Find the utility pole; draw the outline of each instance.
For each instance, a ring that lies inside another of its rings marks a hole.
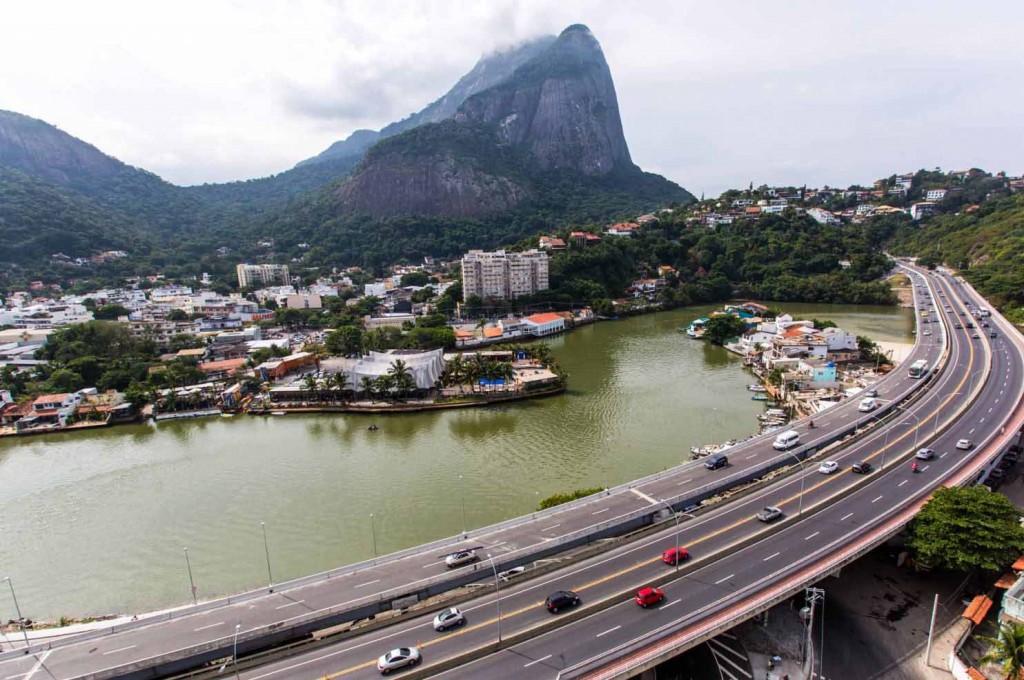
[[[824,607],[824,598],[825,594],[824,589],[809,587],[805,589],[805,606],[809,611],[809,617],[807,627],[807,634],[801,644],[804,651],[803,655],[802,662],[806,661],[808,651],[807,647],[808,643],[813,648],[812,638],[814,623],[814,616],[815,606],[818,601],[822,601],[822,607]],[[822,615],[822,645],[823,647],[824,624],[824,620]],[[811,674],[813,678],[813,660]],[[820,678],[821,673],[817,674]],[[823,663],[819,660],[819,664]],[[822,664],[819,668],[823,668]]]
[[[926,657],[925,659],[926,665],[931,666],[930,659],[930,654],[932,646],[934,628],[939,596],[936,592],[934,599],[929,629],[926,652]]]

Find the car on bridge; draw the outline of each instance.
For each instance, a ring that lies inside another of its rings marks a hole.
[[[448,568],[454,568],[477,561],[479,558],[474,550],[470,549],[468,550],[462,550],[450,554],[445,557],[445,563]]]
[[[562,609],[569,607],[574,607],[579,605],[581,601],[577,593],[570,591],[557,591],[546,597],[545,605],[549,612],[556,613]]]
[[[817,471],[822,474],[830,475],[834,473],[839,470],[839,464],[835,461],[825,461],[821,463]]]
[[[869,462],[865,461],[859,461],[854,463],[851,467],[851,471],[856,474],[868,474],[873,470],[873,466]]]
[[[769,523],[781,518],[784,514],[782,510],[777,507],[771,506],[767,506],[755,515],[758,520],[765,523]]]
[[[378,671],[383,675],[388,675],[391,671],[408,666],[414,666],[420,662],[421,656],[417,647],[405,647],[392,650],[380,657],[377,662]]]
[[[726,455],[720,454],[715,454],[708,457],[705,461],[705,469],[714,470],[728,465],[728,459]]]
[[[464,614],[456,607],[452,607],[437,614],[434,619],[432,624],[435,631],[443,631],[453,627],[465,625],[466,621]]]
[[[690,555],[687,549],[681,547],[679,548],[670,548],[662,553],[662,561],[667,564],[674,565],[689,559]]]
[[[665,597],[662,589],[655,587],[646,587],[639,590],[634,598],[636,603],[640,606],[644,608],[660,603]]]
[[[915,453],[915,458],[922,460],[931,460],[935,458],[935,451],[929,448],[921,448]]]
[[[956,449],[967,451],[973,448],[973,443],[968,439],[959,439],[956,444]]]

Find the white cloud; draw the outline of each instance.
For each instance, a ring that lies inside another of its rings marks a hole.
[[[577,22],[588,24],[601,41],[616,83],[628,142],[637,164],[664,174],[697,193],[754,182],[850,184],[897,170],[973,165],[1019,173],[1024,144],[1018,117],[1024,90],[1018,41],[1024,25],[1024,2],[1001,0],[968,11],[962,4],[906,0],[902,3],[864,2],[846,5],[800,0],[785,3],[664,1],[639,4],[581,0],[469,2],[343,1],[136,2],[108,0],[7,3],[0,26],[0,106],[42,118],[120,158],[182,184],[239,179],[279,172],[360,127],[379,127],[419,109],[445,92],[485,52]]]

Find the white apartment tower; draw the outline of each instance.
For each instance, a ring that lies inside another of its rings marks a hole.
[[[265,264],[237,264],[236,271],[240,288],[260,288],[277,284],[286,285],[290,283],[290,277],[287,265]]]
[[[530,295],[549,288],[548,258],[547,253],[535,249],[519,253],[500,250],[493,252],[486,252],[479,250],[471,250],[462,259],[462,279],[464,300],[473,294],[481,298],[506,299],[514,299],[521,296]]]

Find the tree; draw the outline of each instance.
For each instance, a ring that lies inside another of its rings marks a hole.
[[[939,488],[911,523],[909,545],[917,554],[920,561],[930,565],[965,571],[973,569],[1000,570],[1015,559],[1024,548],[1024,531],[1019,522],[1019,513],[1007,497],[988,491],[983,485],[964,488]]]
[[[359,354],[362,348],[363,340],[363,331],[359,326],[347,325],[336,329],[327,336],[324,343],[326,347],[332,354],[344,356],[351,356]]]
[[[59,393],[74,392],[84,387],[83,377],[74,371],[64,368],[60,368],[52,372],[45,384],[45,388],[48,392],[55,393]]]
[[[375,380],[367,376],[363,376],[360,380],[360,390],[366,398],[371,399],[375,390],[376,386]]]
[[[319,382],[314,374],[310,373],[305,376],[302,383],[302,389],[309,394],[312,395],[318,391],[319,387]]]
[[[329,378],[328,383],[332,390],[337,392],[341,398],[344,402],[344,394],[348,387],[350,382],[348,374],[340,370]]]
[[[747,327],[745,322],[739,318],[731,315],[715,316],[706,323],[704,337],[713,344],[721,346],[731,338],[740,336],[745,332]]]
[[[412,271],[401,276],[400,283],[401,287],[412,286],[420,287],[425,286],[429,283],[429,278],[427,274],[421,271]]]
[[[384,374],[379,376],[374,380],[375,384],[375,388],[378,393],[386,399],[388,399],[392,396],[391,393],[395,386],[395,377],[390,374]]]
[[[94,312],[94,318],[100,320],[115,320],[119,317],[129,315],[129,310],[121,305],[117,304],[108,304],[98,308]]]
[[[177,309],[171,309],[167,314],[166,319],[169,321],[187,321],[190,317],[183,310]]]
[[[1018,680],[1024,672],[1024,625],[1013,622],[1008,622],[999,626],[997,637],[977,636],[980,640],[989,644],[990,648],[979,660],[981,664],[992,663],[999,665],[1003,674],[1007,680]]]

